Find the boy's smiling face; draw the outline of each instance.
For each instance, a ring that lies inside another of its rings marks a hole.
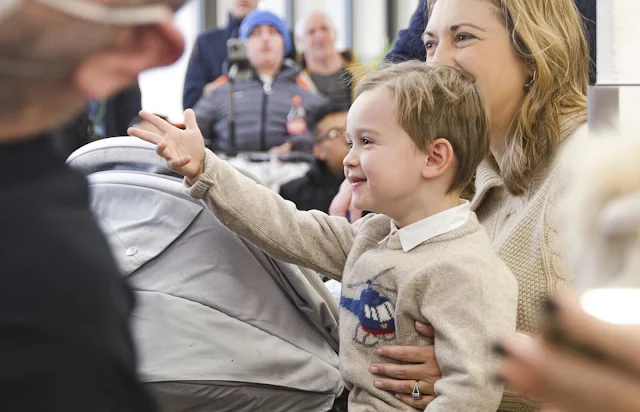
[[[352,147],[344,160],[344,169],[345,175],[352,185],[354,207],[384,214],[400,222],[409,211],[417,206],[418,190],[424,181],[422,173],[429,156],[419,150],[404,129],[398,124],[393,93],[388,87],[378,87],[361,94],[352,105],[347,118],[347,140]]]

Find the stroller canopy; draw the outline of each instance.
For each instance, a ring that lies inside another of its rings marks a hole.
[[[141,362],[141,375],[144,382],[189,381],[219,383],[244,388],[248,385],[289,389],[310,394],[309,399],[326,399],[321,409],[300,405],[300,410],[328,410],[343,388],[338,366],[337,305],[315,272],[277,261],[226,229],[201,203],[186,196],[181,179],[175,176],[155,153],[154,146],[133,138],[113,138],[91,143],[69,156],[68,164],[86,174],[90,185],[92,209],[111,246],[122,273],[133,287],[137,300],[133,321],[134,334]]]

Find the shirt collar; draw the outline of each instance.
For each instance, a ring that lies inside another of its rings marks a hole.
[[[393,220],[390,221],[391,230],[390,234],[381,241],[380,244],[386,242],[390,236],[398,233],[401,245],[404,252],[408,252],[426,241],[448,232],[452,231],[462,226],[468,221],[470,214],[470,203],[462,198],[459,205],[418,221],[403,228],[399,229]]]

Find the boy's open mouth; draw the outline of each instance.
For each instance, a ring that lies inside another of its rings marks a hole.
[[[365,178],[358,177],[354,177],[350,176],[352,177],[348,177],[348,179],[351,184],[355,184],[365,182],[368,180]]]

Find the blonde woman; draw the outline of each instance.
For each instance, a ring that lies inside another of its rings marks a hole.
[[[432,0],[429,5],[429,20],[423,38],[427,53],[427,63],[452,66],[467,72],[484,90],[490,107],[491,133],[491,154],[477,170],[472,206],[490,236],[496,251],[513,272],[519,283],[517,330],[533,335],[539,306],[546,296],[570,287],[572,277],[558,248],[554,210],[562,190],[553,161],[562,144],[585,132],[586,112],[586,95],[589,64],[588,49],[580,16],[573,0]],[[376,386],[394,392],[406,403],[418,408],[425,408],[437,393],[440,373],[432,347],[382,347],[380,354],[403,363],[373,364],[371,370]],[[500,411],[527,411],[536,409],[533,403],[506,395]],[[332,210],[346,210],[350,202],[349,188],[344,186],[332,205]],[[415,325],[422,334],[434,333],[423,325]]]

